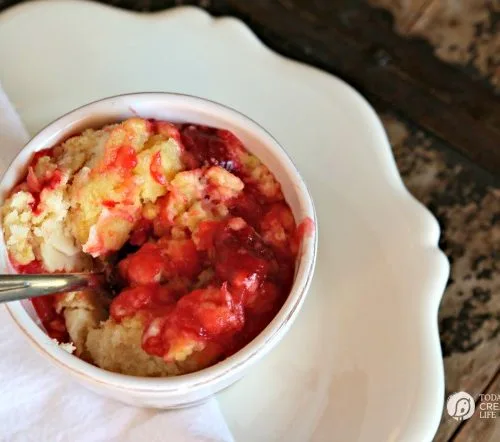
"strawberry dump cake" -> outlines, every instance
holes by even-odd
[[[284,303],[293,284],[296,258],[301,239],[312,222],[306,220],[298,226],[274,176],[260,160],[246,150],[238,138],[229,131],[203,126],[134,118],[98,129],[88,129],[50,149],[37,152],[30,161],[25,179],[12,190],[2,208],[3,233],[12,266],[21,273],[74,272],[85,271],[104,272],[107,284],[81,291],[34,298],[32,303],[49,336],[61,343],[71,343],[77,356],[107,370],[139,376],[170,376],[195,371],[213,364],[238,351],[266,327]]]

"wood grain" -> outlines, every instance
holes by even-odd
[[[313,64],[343,77],[370,98],[375,98],[387,104],[456,148],[471,160],[500,175],[500,101],[482,81],[474,81],[468,75],[436,59],[428,45],[420,41],[411,41],[396,37],[392,29],[392,22],[386,14],[369,8],[364,1],[311,2],[304,0],[284,0],[269,2],[265,0],[256,0],[250,3],[236,0],[227,0],[219,3],[224,3],[222,10],[238,16],[248,22],[264,41],[281,53]]]
[[[466,351],[453,353],[445,359],[446,395],[459,391],[468,391],[476,400],[478,409],[470,420],[463,422],[454,421],[444,410],[435,442],[456,441],[500,441],[500,420],[481,416],[479,396],[485,393],[500,394],[500,340],[495,336],[499,327],[500,307],[500,275],[496,272],[485,271],[473,272],[474,266],[461,263],[453,259],[452,264],[452,283],[446,292],[440,312],[441,338],[446,351],[449,332],[445,329],[457,321],[463,321],[464,327],[455,329],[454,333],[460,332],[460,346]],[[495,86],[500,85],[500,39],[493,3],[480,0],[434,0],[419,10],[418,16],[408,10],[408,2],[401,0],[371,0],[372,4],[387,8],[394,15],[396,31],[406,36],[418,36],[424,38],[432,44],[436,56],[446,62],[461,66],[472,75],[488,80]],[[455,243],[466,244],[468,252],[474,254],[475,244],[491,245],[489,252],[482,251],[476,255],[485,257],[499,255],[498,228],[493,222],[492,228],[484,231],[487,235],[476,241],[471,237],[464,236]],[[482,206],[488,205],[490,213],[497,212],[500,196],[497,192],[496,197],[486,198]],[[483,308],[471,300],[474,296],[467,297],[467,287],[471,287],[486,301]],[[469,212],[467,218],[480,222],[482,215],[478,212]],[[462,233],[468,229],[470,224],[458,221]],[[408,12],[412,18],[411,26],[406,26]],[[449,221],[443,234],[448,235],[451,228]],[[474,314],[464,312],[474,304]],[[452,209],[448,215],[457,218],[457,212]],[[487,275],[491,279],[477,278],[482,274]],[[456,273],[457,267],[462,269],[461,275]],[[491,321],[491,326],[486,325]]]
[[[404,35],[408,35],[411,34],[417,24],[425,14],[426,11],[433,2],[433,0],[368,0],[371,5],[389,10],[393,14],[395,21],[395,27],[398,32]]]
[[[473,77],[487,79],[499,93],[500,81],[500,2],[483,0],[430,0],[426,7],[419,10],[419,14],[413,21],[412,26],[406,26],[408,11],[408,4],[420,3],[413,0],[369,0],[372,5],[382,7],[391,12],[394,18],[396,31],[402,35],[409,37],[417,36],[423,38],[431,44],[437,57],[466,71]]]

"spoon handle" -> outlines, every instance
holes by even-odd
[[[52,294],[71,291],[96,284],[96,274],[75,274],[28,274],[0,275],[0,303],[14,301]]]

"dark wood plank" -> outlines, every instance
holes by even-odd
[[[269,46],[286,55],[315,65],[341,76],[370,98],[375,97],[391,106],[402,114],[444,140],[474,161],[496,173],[500,173],[500,100],[485,83],[473,80],[461,71],[436,59],[427,43],[418,40],[412,41],[394,35],[390,16],[385,12],[372,9],[362,1],[332,1],[282,0],[278,1],[256,0],[249,2],[227,0],[223,2],[212,2],[212,11],[219,13],[217,3],[223,4],[221,10],[243,18]]]
[[[480,79],[493,87],[496,93],[500,93],[500,41],[497,37],[500,30],[500,10],[497,2],[481,0],[455,0],[451,1],[433,0],[368,0],[371,5],[382,8],[390,12],[394,19],[394,28],[396,32],[406,38],[419,37],[430,43],[433,49],[433,55],[445,62],[450,64],[464,72],[472,78]]]

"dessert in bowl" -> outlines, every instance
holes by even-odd
[[[98,271],[106,273],[108,284],[80,291],[9,304],[12,316],[36,346],[89,387],[132,404],[165,407],[191,404],[230,384],[281,338],[295,317],[305,297],[314,267],[316,240],[314,210],[308,193],[296,169],[276,141],[253,121],[224,106],[198,98],[171,94],[133,94],[101,100],[76,110],[54,122],[32,139],[12,164],[2,182],[3,267],[12,272],[38,273],[45,272]]]

